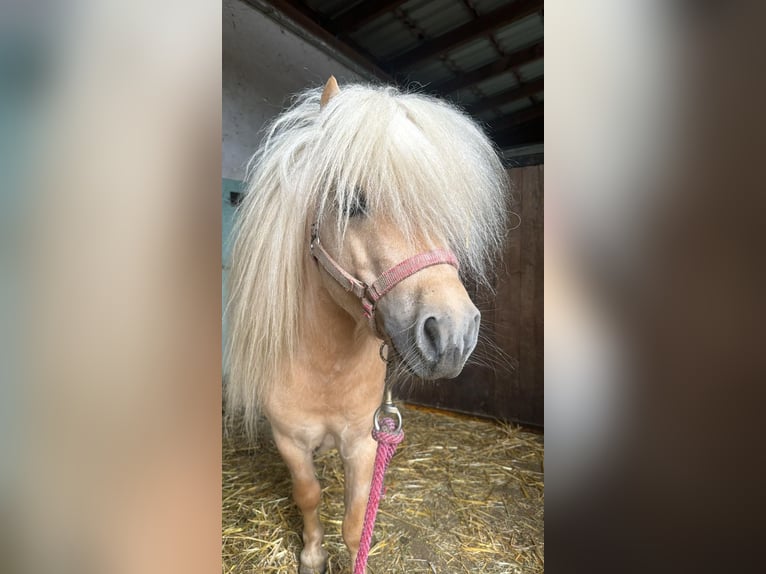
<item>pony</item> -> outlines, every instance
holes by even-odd
[[[425,381],[458,376],[476,344],[481,316],[462,283],[465,276],[484,284],[504,236],[508,178],[495,148],[479,126],[459,108],[433,97],[385,86],[347,85],[341,90],[332,76],[323,88],[307,89],[265,129],[262,141],[248,166],[248,185],[235,217],[227,310],[228,338],[225,397],[227,416],[242,416],[248,433],[254,437],[257,418],[263,413],[268,419],[276,445],[291,474],[294,500],[303,517],[303,547],[300,553],[299,574],[325,572],[328,558],[319,517],[320,485],[314,473],[313,452],[336,447],[342,459],[345,477],[343,539],[355,563],[377,447],[371,436],[373,417],[383,395],[386,365],[381,359],[381,342],[385,342],[406,371]]]

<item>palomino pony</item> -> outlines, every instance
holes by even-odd
[[[248,191],[238,211],[230,277],[227,407],[229,415],[241,412],[251,434],[261,411],[269,418],[277,448],[291,472],[294,499],[304,518],[300,574],[325,571],[328,555],[322,546],[323,528],[319,520],[320,485],[314,473],[313,453],[321,448],[338,448],[345,471],[345,512],[341,534],[355,562],[377,446],[371,435],[374,413],[381,402],[386,367],[380,356],[381,340],[386,342],[409,372],[425,380],[458,376],[477,341],[480,315],[461,282],[459,272],[481,282],[503,236],[507,179],[493,145],[469,117],[447,103],[424,95],[401,93],[393,88],[352,85],[340,89],[332,76],[323,89],[305,91],[269,128],[251,163]]]

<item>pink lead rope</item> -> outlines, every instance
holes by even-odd
[[[373,531],[380,500],[383,494],[383,486],[384,476],[390,461],[404,436],[400,420],[398,425],[392,418],[385,417],[381,420],[379,429],[372,430],[372,436],[378,443],[370,492],[365,514],[360,544],[354,568],[353,574],[365,574]]]

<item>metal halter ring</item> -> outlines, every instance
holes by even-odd
[[[376,431],[381,431],[380,420],[381,415],[388,415],[396,418],[396,427],[392,432],[398,433],[402,428],[402,416],[398,408],[391,403],[384,403],[379,406],[374,415],[374,427]]]
[[[390,350],[390,346],[386,342],[382,342],[379,351],[379,355],[381,359],[384,363],[389,364],[395,359],[392,355],[389,359],[388,356]],[[384,350],[386,351],[384,356]]]
[[[379,419],[381,415],[391,415],[396,417],[396,427],[392,432],[398,433],[402,428],[402,416],[398,408],[393,404],[392,395],[392,391],[390,387],[386,386],[384,390],[384,400],[375,412],[373,419],[375,431],[380,431],[381,429]]]

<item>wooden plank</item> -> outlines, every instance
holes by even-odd
[[[414,49],[386,61],[383,66],[394,74],[410,69],[419,63],[450,51],[474,39],[506,25],[519,20],[543,8],[543,0],[520,0],[480,16],[472,21],[440,36],[424,42]]]
[[[544,87],[543,77],[539,79],[528,83],[523,84],[516,88],[482,100],[476,104],[466,107],[467,111],[472,114],[477,114],[483,111],[504,105],[517,100],[532,96],[543,91]]]
[[[544,43],[540,42],[531,46],[521,49],[491,63],[472,71],[461,74],[452,79],[431,84],[428,88],[432,91],[443,94],[447,94],[473,85],[512,69],[525,65],[544,57]]]
[[[544,165],[536,166],[538,173],[538,210],[535,234],[536,234],[535,299],[535,337],[534,346],[536,350],[534,373],[533,394],[530,401],[534,407],[533,418],[537,424],[544,426],[544,299],[544,171]]]
[[[523,167],[524,175],[521,235],[524,248],[521,255],[520,282],[521,305],[520,310],[519,373],[519,385],[515,391],[512,413],[514,419],[522,421],[533,421],[539,424],[543,423],[542,336],[542,299],[539,293],[542,289],[542,222],[543,218],[542,201],[542,166]]]
[[[514,391],[519,386],[519,345],[520,335],[519,324],[521,299],[520,292],[520,264],[522,245],[520,218],[522,195],[519,190],[523,175],[523,170],[513,169],[507,171],[511,188],[511,197],[509,203],[509,231],[505,246],[502,260],[499,265],[496,286],[495,313],[495,341],[504,359],[500,363],[509,363],[497,369],[494,393],[494,401],[498,409],[498,418],[513,420],[512,404]]]

